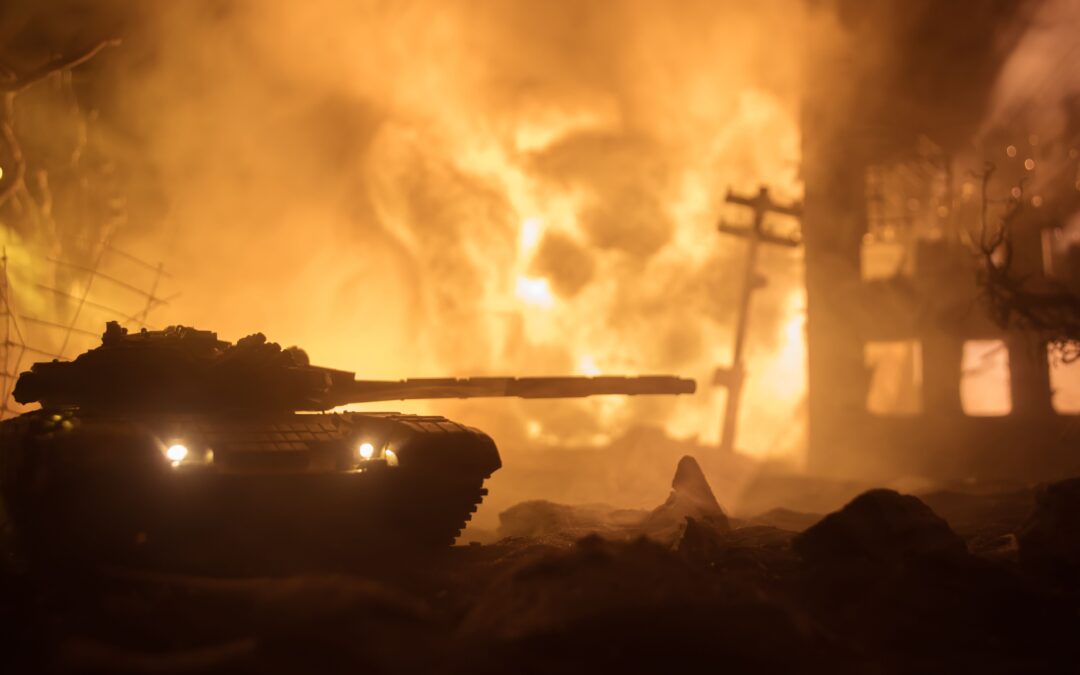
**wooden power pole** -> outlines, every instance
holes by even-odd
[[[757,275],[757,257],[759,245],[763,243],[789,247],[799,247],[802,239],[795,237],[785,237],[766,230],[763,226],[766,213],[777,213],[800,218],[802,213],[801,204],[783,205],[772,202],[767,187],[761,186],[757,195],[748,197],[734,194],[729,190],[726,196],[726,202],[752,208],[754,213],[752,225],[748,228],[732,226],[722,220],[717,227],[720,232],[747,239],[747,251],[738,309],[733,351],[730,366],[718,368],[714,375],[713,385],[726,387],[727,393],[720,444],[721,452],[733,453],[735,449],[736,432],[741,394],[746,372],[743,353],[749,319],[750,302],[753,291],[763,286],[763,280]]]

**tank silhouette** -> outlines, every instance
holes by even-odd
[[[130,561],[216,568],[227,561],[238,564],[350,559],[392,549],[441,547],[452,543],[487,493],[483,483],[502,465],[495,443],[485,433],[441,417],[392,413],[324,412],[349,403],[414,399],[493,397],[538,398],[693,393],[694,381],[667,376],[406,379],[399,381],[357,380],[352,372],[311,366],[305,353],[297,348],[284,349],[257,333],[230,344],[214,333],[181,326],[133,333],[110,321],[99,346],[68,362],[37,363],[19,377],[13,394],[18,403],[40,403],[42,408],[0,423],[0,487],[17,533],[30,553],[52,559]]]

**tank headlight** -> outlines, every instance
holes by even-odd
[[[366,460],[372,458],[374,454],[375,449],[372,443],[365,442],[358,445],[358,453],[361,458]]]
[[[187,447],[176,442],[168,447],[165,452],[166,458],[175,466],[179,465],[188,455],[188,451]]]
[[[394,451],[390,449],[386,449],[384,452],[384,456],[388,466],[398,466],[398,459],[397,455]]]

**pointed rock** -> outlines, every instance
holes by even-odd
[[[664,541],[675,540],[685,526],[687,518],[692,518],[700,524],[725,533],[731,529],[726,515],[716,499],[697,461],[692,456],[684,456],[679,462],[672,483],[672,491],[665,503],[653,511],[642,525],[643,533],[652,538]]]
[[[702,509],[723,515],[723,512],[710,487],[697,461],[691,456],[685,456],[680,459],[672,484],[673,491],[668,500],[669,504],[673,499],[678,498],[699,505]]]

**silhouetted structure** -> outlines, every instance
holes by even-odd
[[[823,83],[808,89],[803,108],[805,201],[803,229],[806,252],[808,308],[810,466],[817,472],[882,479],[914,474],[948,480],[1034,480],[1074,474],[1080,470],[1080,423],[1052,409],[1047,347],[1028,335],[1003,333],[978,303],[977,266],[960,223],[977,222],[978,197],[953,172],[953,157],[967,149],[985,110],[991,85],[1003,59],[1025,26],[1025,2],[945,4],[927,1],[826,2],[844,19],[845,41],[829,32],[811,47],[812,71]],[[963,365],[980,341],[1000,341],[1002,351],[993,356],[1009,383],[995,415],[979,416],[962,397]],[[879,349],[906,350],[911,386],[895,393],[893,410],[871,410],[872,375],[866,364],[867,353]],[[1056,224],[1052,220],[1016,230],[1017,265],[1027,274],[1042,274],[1042,227]],[[878,255],[891,246],[896,252],[890,264]],[[987,387],[969,397],[990,395]]]
[[[0,423],[0,487],[18,530],[38,554],[190,564],[270,560],[275,562],[361,556],[382,548],[449,545],[487,492],[482,484],[501,464],[494,442],[484,433],[440,417],[383,413],[301,414],[295,411],[326,410],[349,403],[391,400],[507,396],[534,398],[693,393],[695,382],[667,376],[578,378],[572,377],[428,379],[364,382],[349,372],[310,366],[306,354],[297,348],[283,349],[257,333],[230,345],[212,332],[183,327],[132,333],[110,321],[99,346],[68,362],[37,363],[19,378],[13,396],[21,403],[40,402],[43,408]]]

